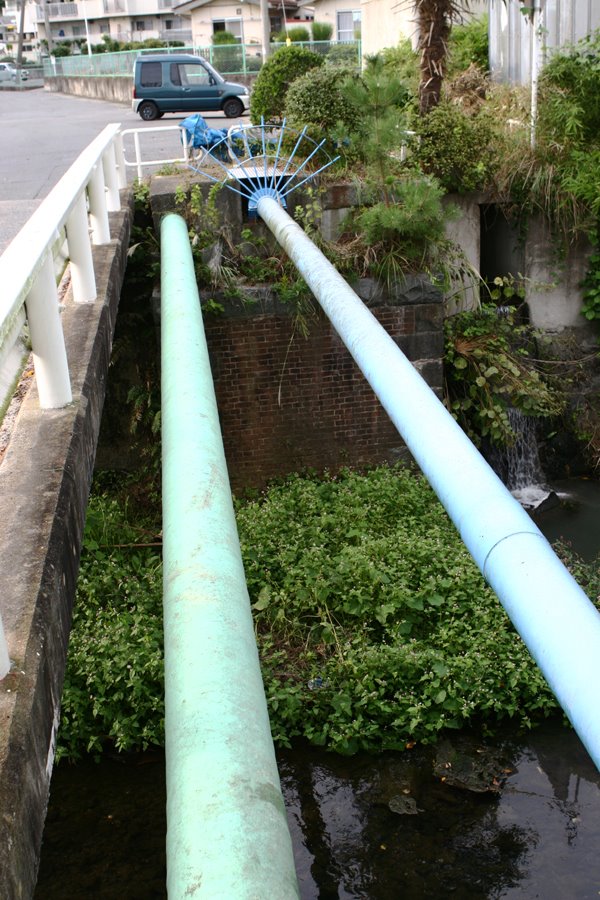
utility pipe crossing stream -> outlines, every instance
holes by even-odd
[[[194,897],[210,900],[290,900],[299,896],[291,843],[272,740],[223,447],[187,226],[181,217],[171,214],[161,221],[161,319],[164,597],[167,815],[167,886],[170,900]]]
[[[259,198],[256,210],[300,272],[382,404],[458,530],[464,542],[487,581],[497,595],[595,763],[600,770],[600,614],[553,551],[547,540],[494,472],[410,362],[364,304],[294,220],[269,196]]]

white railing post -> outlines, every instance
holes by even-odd
[[[119,189],[125,189],[127,185],[126,165],[125,158],[122,133],[120,132],[114,137],[114,143],[116,159],[117,169],[118,185]]]
[[[85,193],[81,192],[66,222],[67,243],[71,269],[73,296],[74,302],[91,302],[95,300],[97,295],[86,200]]]
[[[48,252],[36,280],[32,286],[25,302],[29,326],[36,379],[41,407],[46,409],[63,407],[72,401],[72,397],[64,337],[60,320],[59,307],[52,253]]]
[[[114,143],[110,143],[102,157],[103,172],[107,190],[107,206],[109,211],[119,211],[121,207],[120,197],[117,173],[117,167]]]
[[[141,154],[139,134],[137,129],[134,133],[134,140],[135,156],[137,168],[137,176],[139,181],[141,182],[143,177],[142,173]]]
[[[110,234],[105,185],[102,165],[100,160],[93,168],[91,172],[88,187],[90,214],[90,219],[92,230],[93,243],[96,245],[102,245],[110,242]]]
[[[8,673],[10,669],[10,661],[6,639],[1,616],[0,614],[0,680],[4,678]]]

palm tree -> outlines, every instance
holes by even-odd
[[[420,53],[420,85],[419,92],[420,111],[423,116],[439,103],[443,78],[445,72],[449,38],[453,20],[460,19],[469,6],[470,0],[414,0],[414,6],[417,19],[418,33],[418,49]]]

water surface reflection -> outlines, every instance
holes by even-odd
[[[500,790],[476,792],[453,786],[438,767],[434,775],[435,753],[417,748],[403,754],[341,758],[311,748],[282,752],[279,761],[303,900],[338,898],[368,900],[414,900],[452,896],[467,900],[479,898],[542,898],[546,900],[598,898],[600,890],[600,776],[574,733],[550,722],[521,740],[510,738],[494,745],[468,740],[469,753],[491,753],[492,764],[478,767],[492,788],[489,772],[497,768]],[[88,898],[131,900],[165,897],[163,755],[154,754],[124,762],[109,759],[99,765],[59,766],[55,771],[36,900]]]

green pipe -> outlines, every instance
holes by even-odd
[[[187,227],[182,218],[171,213],[162,220],[161,323],[164,595],[167,812],[167,887],[170,900],[185,898],[284,900],[299,897],[292,850],[273,746],[233,508]]]

